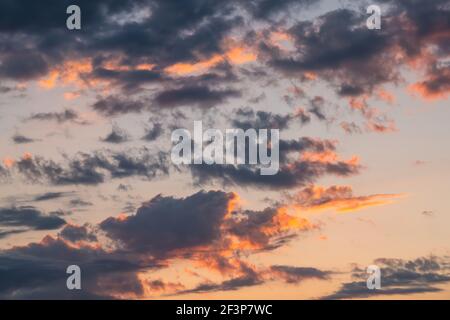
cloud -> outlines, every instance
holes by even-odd
[[[60,198],[65,197],[72,194],[72,192],[49,192],[47,193],[41,194],[34,197],[33,200],[33,201],[37,202],[51,200]]]
[[[233,194],[210,192],[200,192],[186,198],[180,199],[158,196],[146,203],[137,210],[136,214],[125,218],[108,218],[100,224],[101,229],[105,231],[108,236],[121,242],[128,249],[147,252],[158,255],[165,254],[177,249],[188,248],[208,244],[220,236],[219,229],[228,209],[228,202],[232,199]]]
[[[48,72],[49,68],[48,64],[41,54],[34,52],[27,51],[17,52],[11,54],[2,59],[2,63],[0,66],[0,77],[11,80],[21,81],[33,79],[43,76]]]
[[[282,30],[293,49],[283,51],[266,36],[258,44],[261,55],[271,67],[288,76],[295,76],[302,81],[306,79],[305,74],[314,73],[316,77],[332,85],[340,97],[359,97],[365,95],[370,95],[388,83],[399,84],[402,77],[400,70],[403,66],[417,70],[426,70],[425,80],[416,83],[410,89],[429,99],[444,99],[448,92],[448,67],[438,67],[440,59],[448,55],[449,49],[446,40],[450,26],[447,18],[449,9],[445,5],[445,0],[436,0],[425,2],[381,1],[384,5],[382,29],[374,32],[366,27],[365,21],[367,17],[364,10],[340,9],[328,12],[315,19],[300,21],[292,25],[285,26]]]
[[[160,92],[155,96],[155,101],[159,106],[169,108],[173,107],[186,106],[205,108],[209,108],[223,103],[230,98],[240,97],[240,92],[232,89],[220,90],[212,89],[206,86],[187,86],[174,89],[168,89]]]
[[[101,139],[101,141],[108,143],[117,144],[123,143],[129,141],[129,137],[126,131],[122,129],[117,126],[113,126],[111,131],[106,137]]]
[[[74,2],[83,10],[83,29],[76,33],[68,33],[60,27],[65,25],[65,12],[67,7],[75,3],[65,0],[38,6],[26,0],[20,0],[13,4],[0,4],[0,35],[5,45],[0,51],[0,58],[3,62],[0,69],[0,77],[22,81],[40,78],[54,71],[69,60],[90,57],[93,63],[91,70],[80,73],[83,84],[98,82],[107,82],[125,92],[138,92],[142,86],[166,81],[160,72],[166,67],[180,62],[193,63],[202,56],[207,56],[220,53],[222,43],[228,33],[243,20],[237,15],[233,15],[234,8],[232,4],[214,0],[207,3],[175,1],[169,4],[161,0],[152,0],[124,1],[120,3],[97,4],[84,0]],[[118,68],[110,68],[102,62],[113,59],[119,61]],[[144,65],[151,66],[157,64],[158,68],[143,68]],[[24,6],[29,9],[26,15],[22,14]],[[55,81],[59,78],[61,74],[56,74]],[[109,31],[104,33],[105,25]]]
[[[163,175],[168,174],[168,169],[166,155],[160,152],[156,154],[152,154],[147,148],[142,148],[138,150],[125,152],[99,151],[92,154],[84,153],[79,153],[72,157],[65,156],[65,164],[60,164],[51,160],[47,160],[42,157],[36,156],[27,156],[15,162],[10,170],[18,173],[32,183],[49,183],[53,185],[96,185],[104,182],[108,177],[115,179],[136,176],[152,179],[159,175]]]
[[[145,265],[136,259],[132,260],[120,255],[109,253],[100,248],[86,244],[75,246],[59,237],[55,238],[47,236],[40,242],[0,251],[0,261],[4,278],[0,285],[0,296],[4,299],[107,299],[117,296],[126,295],[135,297],[143,293],[143,288],[135,273]],[[82,267],[83,281],[83,290],[67,290],[66,285],[67,274],[66,270],[69,265],[78,265]],[[151,268],[152,264],[147,261],[146,267]]]
[[[430,70],[427,78],[423,81],[414,84],[410,86],[410,90],[414,93],[418,93],[421,97],[427,100],[431,100],[446,99],[450,93],[450,66],[439,68],[434,70]]]
[[[263,211],[241,210],[239,206],[239,198],[237,194],[218,191],[201,191],[190,196],[183,198],[164,197],[160,195],[143,204],[134,214],[108,218],[99,224],[100,229],[105,232],[108,237],[114,240],[118,248],[133,252],[145,253],[160,259],[178,256],[191,259],[203,266],[223,272],[231,272],[240,262],[224,258],[236,251],[255,251],[272,250],[283,245],[300,232],[306,232],[317,227],[304,218],[292,216],[282,207],[267,208]]]
[[[23,233],[29,230],[25,229],[20,229],[18,230],[9,230],[3,231],[5,230],[0,230],[0,239],[3,239],[11,235]]]
[[[94,204],[88,201],[85,201],[79,198],[75,198],[77,199],[72,199],[69,204],[70,204],[71,207],[86,207],[91,206]]]
[[[358,174],[361,168],[357,157],[347,160],[341,160],[334,151],[336,143],[328,140],[316,140],[308,137],[295,140],[281,140],[279,145],[280,151],[280,168],[277,174],[270,176],[260,174],[260,167],[257,165],[240,165],[224,164],[226,165],[214,164],[210,165],[204,164],[196,165],[190,167],[191,173],[194,178],[194,183],[201,185],[214,183],[217,182],[226,185],[235,185],[277,189],[284,188],[288,188],[307,185],[321,177],[328,175],[335,175],[344,177]],[[298,157],[293,157],[296,153]]]
[[[184,198],[164,197],[160,195],[143,204],[135,214],[108,218],[96,226],[67,224],[55,237],[47,236],[40,242],[0,251],[0,257],[3,273],[8,279],[0,284],[0,297],[11,299],[83,298],[143,297],[150,292],[161,292],[162,285],[142,276],[141,272],[167,267],[174,258],[222,272],[227,276],[237,276],[223,282],[220,286],[206,288],[210,290],[236,290],[244,286],[253,285],[275,279],[286,281],[286,274],[302,274],[306,278],[319,278],[321,272],[306,268],[279,270],[257,270],[240,259],[236,252],[245,251],[249,253],[271,250],[284,244],[297,232],[307,231],[314,227],[305,220],[291,216],[282,209],[271,208],[261,212],[241,210],[237,194],[218,191],[202,191]],[[66,267],[73,264],[80,265],[83,273],[83,292],[69,292],[65,287]],[[180,294],[185,284],[165,286],[163,293],[170,291]],[[97,242],[100,234],[108,236],[107,249],[103,249],[104,243]],[[190,291],[205,291],[198,288]],[[30,217],[26,219],[30,226]]]
[[[149,107],[144,101],[135,100],[137,101],[130,100],[115,96],[109,96],[99,100],[93,105],[93,109],[105,116],[114,116],[122,114],[131,113],[138,113]]]
[[[79,114],[72,110],[66,110],[62,112],[37,113],[33,114],[25,120],[30,121],[54,121],[61,124],[61,123],[72,122],[79,124],[87,124],[87,122],[81,120]]]
[[[12,141],[16,144],[26,144],[35,142],[37,140],[18,134],[17,134],[12,137]]]
[[[270,269],[274,274],[288,283],[298,283],[304,280],[308,279],[312,279],[329,280],[331,272],[327,271],[323,271],[315,268],[309,267],[297,267],[281,265],[273,265]]]
[[[192,289],[187,290],[178,292],[178,294],[203,293],[209,292],[228,291],[232,291],[240,289],[245,287],[249,287],[263,284],[265,282],[260,279],[258,275],[255,271],[252,270],[247,272],[245,275],[230,279],[217,284],[215,283],[203,283]]]
[[[34,207],[28,206],[21,206],[23,207],[0,208],[0,225],[8,227],[27,227],[33,230],[51,230],[58,229],[66,223],[65,220],[57,216],[50,215],[46,215]]]
[[[245,2],[244,7],[256,18],[266,20],[266,19],[270,20],[274,16],[283,12],[289,12],[293,6],[303,9],[320,2],[320,0],[283,0],[279,1],[275,0],[253,0]]]
[[[328,82],[337,81],[341,93],[346,95],[358,92],[370,92],[375,85],[396,79],[395,70],[385,63],[381,63],[383,58],[379,54],[389,47],[389,38],[386,32],[372,32],[363,24],[365,17],[357,12],[345,9],[338,10],[329,12],[314,21],[302,21],[293,26],[288,30],[289,36],[293,39],[296,50],[295,54],[291,56],[284,56],[276,50],[270,49],[272,57],[269,63],[272,67],[287,74],[314,72],[325,78]],[[367,74],[372,75],[367,78]]]
[[[154,141],[162,135],[163,131],[162,124],[158,122],[154,122],[152,128],[147,128],[145,135],[141,139],[149,142]]]
[[[59,234],[60,237],[72,242],[85,241],[91,242],[95,242],[97,241],[97,237],[94,232],[93,232],[89,229],[92,227],[88,224],[86,224],[82,226],[67,224],[61,231]]]
[[[340,213],[357,211],[369,207],[390,204],[393,200],[402,196],[401,194],[377,194],[365,196],[354,196],[352,188],[348,186],[333,186],[326,188],[318,186],[307,186],[294,195],[288,197],[291,205],[296,207],[301,210],[306,211],[310,211],[335,210]]]
[[[121,87],[122,91],[130,93],[137,92],[141,90],[140,86],[145,84],[152,83],[158,83],[163,81],[161,74],[157,72],[147,69],[147,70],[139,68],[134,70],[131,69],[127,70],[113,70],[101,67],[96,67],[90,76],[93,78],[93,81],[104,80],[108,82],[112,85],[115,85]]]
[[[209,282],[202,283],[191,289],[179,291],[177,294],[205,293],[209,292],[232,291],[241,289],[246,287],[250,287],[264,284],[270,281],[279,280],[289,284],[298,284],[302,281],[309,279],[324,280],[328,280],[331,273],[327,271],[323,271],[315,268],[307,267],[281,266],[282,265],[272,266],[267,269],[260,269],[260,270],[248,265],[242,264],[240,267],[240,275],[219,283]]]
[[[350,134],[358,134],[362,133],[362,129],[356,124],[353,122],[347,122],[343,121],[345,122],[341,122],[340,126],[344,131],[345,133]]]
[[[356,266],[352,272],[352,277],[356,280],[354,281],[342,284],[341,288],[334,293],[321,299],[349,299],[368,298],[377,296],[400,295],[404,295],[443,291],[437,285],[450,282],[450,277],[448,263],[446,262],[447,258],[442,258],[430,256],[413,260],[391,259],[378,259],[373,263],[381,268],[381,284],[382,288],[377,290],[369,290],[366,283],[367,273]]]
[[[298,121],[299,124],[305,124],[310,121],[310,117],[306,114],[302,112],[298,112],[291,114],[282,115],[264,111],[255,111],[251,108],[241,108],[234,111],[233,117],[230,117],[230,122],[234,128],[240,128],[244,130],[253,129],[257,130],[260,129],[279,129],[281,130],[286,129],[295,122]]]

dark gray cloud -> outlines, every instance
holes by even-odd
[[[450,24],[448,20],[449,8],[445,6],[446,0],[418,1],[402,1],[382,0],[376,2],[388,4],[383,13],[383,28],[375,32],[367,28],[365,22],[367,16],[364,10],[340,9],[326,13],[313,21],[301,21],[290,27],[288,32],[293,39],[296,49],[294,53],[286,54],[270,44],[265,42],[260,44],[261,52],[270,57],[268,64],[285,74],[303,79],[303,72],[314,72],[323,80],[333,85],[340,96],[354,97],[372,93],[374,89],[385,83],[397,83],[401,79],[399,67],[422,55],[423,49],[431,45],[436,47],[437,56],[445,56],[449,51],[441,31],[450,29]],[[435,56],[429,63],[428,77],[422,84],[431,93],[447,92],[448,88],[448,71],[436,68],[437,61]],[[399,59],[399,52],[403,53],[403,58]]]
[[[26,120],[28,121],[32,120],[37,121],[56,121],[57,123],[74,122],[80,124],[88,124],[84,121],[81,121],[79,117],[78,113],[72,110],[66,110],[62,112],[37,113],[33,114]]]
[[[117,144],[123,143],[129,141],[129,136],[126,131],[122,129],[117,126],[113,126],[111,131],[106,137],[101,139],[101,141],[108,143]]]
[[[391,259],[378,259],[373,263],[381,268],[381,289],[375,290],[368,290],[366,281],[368,274],[363,270],[356,267],[352,272],[352,277],[356,280],[354,281],[342,284],[341,288],[334,293],[321,299],[339,299],[368,298],[376,296],[399,295],[404,295],[443,291],[436,285],[450,283],[450,270],[448,262],[448,258],[430,257],[426,257],[413,260]]]
[[[23,135],[17,134],[12,137],[12,141],[16,144],[26,144],[35,142],[36,140],[25,136]]]
[[[143,204],[134,215],[129,216],[125,219],[108,218],[100,224],[101,229],[106,232],[108,236],[123,244],[125,248],[142,252],[147,252],[157,255],[169,254],[173,250],[209,244],[220,236],[219,228],[227,211],[228,203],[233,195],[222,192],[212,192],[200,192],[188,197],[180,199],[169,197],[158,196]]]
[[[136,151],[123,152],[101,151],[92,154],[84,153],[79,153],[72,158],[66,157],[65,163],[61,164],[51,160],[47,160],[41,157],[34,157],[24,158],[16,162],[14,169],[31,183],[40,183],[47,182],[54,185],[72,185],[70,184],[95,185],[104,182],[108,177],[113,178],[122,178],[134,176],[139,176],[148,179],[152,179],[159,175],[168,174],[167,155],[161,152],[156,154],[151,153],[147,148],[142,148]]]
[[[121,97],[113,96],[109,96],[99,100],[92,105],[93,109],[105,116],[116,116],[121,114],[134,113],[138,113],[144,110],[149,108],[149,104],[144,101],[138,100],[132,100]]]
[[[9,55],[2,59],[2,63],[0,66],[0,77],[13,80],[21,81],[39,77],[44,76],[49,70],[48,64],[43,57],[39,53],[33,52],[23,51],[25,52],[16,52],[12,55],[9,51]]]
[[[250,129],[252,128],[256,130],[261,129],[279,129],[281,130],[289,128],[289,126],[296,122],[300,124],[305,124],[309,122],[310,118],[307,114],[300,112],[292,114],[288,114],[284,115],[280,114],[275,114],[271,112],[261,111],[255,111],[251,108],[242,108],[235,110],[234,115],[230,120],[234,128],[240,128],[244,130]]]
[[[340,160],[323,160],[311,158],[300,159],[292,157],[293,154],[301,154],[308,151],[316,153],[334,152],[336,146],[333,142],[326,140],[322,141],[309,138],[301,138],[297,140],[281,140],[279,145],[280,157],[280,167],[278,172],[274,175],[260,175],[260,166],[256,165],[208,164],[203,164],[192,166],[189,168],[196,184],[203,185],[217,182],[226,185],[235,185],[279,189],[300,186],[313,182],[319,178],[326,175],[349,176],[357,174],[360,171],[361,167],[357,162]]]
[[[160,107],[173,107],[186,106],[207,108],[222,104],[230,98],[240,97],[240,91],[230,89],[222,90],[212,89],[206,86],[187,86],[174,89],[169,89],[159,92],[154,100]]]
[[[149,142],[154,141],[160,137],[163,133],[162,123],[156,122],[154,123],[153,123],[152,127],[147,129],[145,135],[141,139]]]
[[[27,229],[17,229],[15,230],[0,230],[0,239],[3,239],[11,235],[23,233],[29,230]]]
[[[72,199],[69,203],[70,207],[74,208],[75,207],[86,207],[91,206],[94,204],[92,203],[84,200],[80,198],[75,198],[77,199]]]
[[[263,212],[241,211],[238,218],[232,214],[230,204],[236,199],[236,195],[219,191],[201,192],[183,198],[178,198],[158,196],[143,204],[134,215],[108,218],[97,226],[87,225],[66,225],[55,238],[47,235],[42,241],[6,250],[0,250],[0,259],[4,281],[0,281],[0,297],[8,299],[28,299],[105,298],[129,296],[141,297],[145,293],[144,284],[137,276],[139,272],[155,268],[167,267],[167,260],[175,257],[212,262],[217,258],[217,267],[231,273],[234,277],[217,285],[211,284],[192,289],[192,292],[227,290],[233,290],[275,279],[287,280],[286,274],[314,278],[322,278],[320,271],[307,268],[297,268],[278,267],[274,269],[258,271],[238,259],[232,265],[225,256],[220,255],[221,250],[228,248],[229,244],[227,236],[231,235],[266,250],[275,248],[285,241],[278,239],[287,232],[284,225],[277,218],[277,210],[273,209]],[[71,292],[66,289],[66,267],[73,264],[81,266],[83,274],[83,292]],[[106,252],[97,241],[99,234],[106,235],[111,239]],[[176,285],[173,289],[177,291],[183,285]],[[276,240],[273,246],[271,240]]]
[[[95,68],[93,72],[90,76],[95,79],[105,80],[110,81],[120,87],[124,92],[131,93],[140,91],[140,86],[150,83],[159,83],[164,81],[160,73],[148,70],[129,70],[125,71],[111,70],[99,67],[100,68]]]
[[[272,272],[273,272],[279,277],[288,283],[298,283],[306,279],[314,279],[327,280],[330,278],[331,272],[325,271],[310,267],[299,267],[280,265],[275,265],[270,268]]]
[[[111,1],[104,3],[94,3],[85,0],[67,1],[48,1],[38,7],[33,1],[21,0],[13,4],[7,3],[0,4],[0,36],[13,35],[5,38],[5,46],[0,52],[3,62],[0,71],[1,76],[18,80],[28,80],[45,74],[51,65],[61,63],[64,59],[76,56],[90,56],[99,59],[105,54],[114,52],[123,57],[126,63],[154,62],[162,66],[182,61],[195,61],[200,53],[206,56],[220,52],[220,43],[230,30],[238,24],[240,19],[231,15],[234,9],[232,4],[217,0],[188,2],[177,0],[168,2],[163,0]],[[90,77],[105,78],[118,82],[123,89],[130,90],[143,84],[159,80],[159,72],[142,70],[113,72],[100,68],[95,68]],[[81,7],[83,15],[81,31],[68,33],[65,28],[66,8],[73,3]],[[23,15],[24,7],[28,13]],[[15,52],[8,48],[16,48]]]
[[[343,121],[345,122],[341,122],[340,126],[341,126],[345,133],[350,134],[358,134],[362,133],[362,129],[358,125],[353,122],[347,122]]]
[[[130,294],[139,295],[143,294],[143,288],[135,273],[145,265],[138,259],[132,259],[112,253],[107,253],[101,249],[88,246],[73,247],[60,238],[53,238],[48,236],[39,243],[32,243],[26,246],[0,251],[0,263],[2,267],[2,280],[0,284],[0,296],[4,299],[100,299],[111,298],[117,294]],[[77,265],[81,267],[83,280],[82,285],[84,290],[67,290],[66,283],[67,275],[66,270],[69,265]],[[154,266],[150,261],[145,264],[148,269]]]
[[[41,194],[34,197],[33,200],[33,201],[37,202],[51,200],[69,196],[70,195],[74,193],[70,192],[49,192],[47,193]]]
[[[43,213],[34,207],[28,206],[21,206],[23,207],[0,208],[0,225],[7,227],[27,227],[34,230],[49,230],[58,229],[66,223],[65,220],[57,216],[51,215],[47,215]]]
[[[88,57],[93,58],[93,71],[82,76],[85,81],[96,79],[109,81],[127,94],[141,92],[143,86],[164,84],[164,89],[156,96],[168,105],[190,104],[195,105],[213,105],[224,100],[228,95],[224,92],[185,93],[165,86],[166,82],[180,83],[176,80],[162,76],[165,67],[178,63],[195,63],[223,51],[222,45],[235,29],[245,25],[244,20],[269,19],[272,25],[263,31],[270,31],[279,26],[288,26],[295,13],[319,2],[318,0],[254,0],[242,2],[213,0],[203,1],[162,0],[114,1],[100,3],[84,0],[71,1],[63,0],[59,2],[52,0],[38,6],[30,0],[20,0],[13,3],[0,3],[0,38],[4,44],[0,49],[1,68],[0,77],[18,80],[32,79],[45,75],[51,66],[57,66],[69,59]],[[438,55],[445,56],[450,46],[440,31],[449,29],[447,0],[416,1],[379,0],[390,6],[386,13],[382,30],[368,30],[365,25],[366,14],[364,10],[341,9],[327,13],[315,21],[301,21],[290,27],[288,31],[295,41],[296,54],[286,55],[267,43],[260,43],[262,56],[268,56],[268,64],[285,73],[301,75],[304,71],[316,71],[321,78],[333,84],[341,95],[352,96],[369,92],[377,85],[398,79],[398,67],[408,59],[419,55],[422,48],[429,44],[436,45]],[[62,14],[70,3],[79,5],[83,12],[83,29],[77,32],[68,32],[64,29],[66,16]],[[144,62],[156,66],[150,70],[127,68],[111,69],[104,64],[106,60],[118,57],[121,66],[134,67]],[[203,86],[229,81],[230,77],[218,80],[216,72],[186,83],[199,83]],[[445,78],[429,76],[429,90],[442,90],[441,80],[447,82],[448,74],[444,73]],[[406,53],[404,60],[399,62],[394,59],[398,47]],[[170,99],[164,95],[171,90],[179,99]],[[430,75],[435,74],[430,66]],[[197,97],[201,100],[193,101]]]
[[[269,281],[280,280],[290,284],[297,284],[304,280],[309,279],[328,280],[331,273],[327,271],[323,271],[315,268],[307,267],[281,266],[273,266],[266,270],[267,269],[256,270],[242,263],[240,263],[241,275],[219,283],[208,282],[202,283],[195,287],[194,288],[177,292],[178,294],[201,293],[223,291],[232,291],[254,286],[261,285]]]
[[[294,39],[299,53],[302,52],[298,57],[292,56],[284,57],[275,50],[271,53],[273,58],[270,63],[274,68],[288,74],[307,72],[316,72],[323,76],[327,81],[336,82],[340,92],[346,95],[350,93],[371,91],[375,85],[396,79],[396,69],[384,61],[381,53],[389,48],[390,40],[387,31],[373,32],[365,26],[366,15],[345,9],[341,9],[327,13],[316,21],[302,21],[292,27],[289,32]],[[316,105],[312,110],[317,110]]]
[[[283,13],[291,12],[293,6],[303,9],[312,5],[317,4],[321,1],[319,0],[251,0],[243,2],[244,6],[255,18],[262,19],[269,19],[278,14]]]
[[[8,169],[4,168],[2,164],[0,164],[0,179],[4,180],[5,178],[9,176],[9,172]]]
[[[327,118],[324,112],[324,106],[325,102],[323,98],[319,96],[316,96],[310,100],[310,108],[307,110],[311,113],[315,116],[316,116],[318,120],[324,121],[328,119]]]
[[[97,237],[93,231],[91,229],[93,228],[88,224],[86,224],[82,226],[71,225],[67,225],[63,228],[59,234],[60,237],[70,241],[73,242],[82,241],[95,242],[97,241]]]

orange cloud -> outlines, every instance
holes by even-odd
[[[316,186],[311,186],[306,188],[305,188],[292,197],[290,197],[293,207],[301,211],[320,211],[333,210],[340,213],[351,212],[357,211],[365,208],[389,204],[393,202],[394,200],[403,196],[402,194],[376,194],[365,196],[353,196],[353,192],[351,186],[334,186],[327,188]]]
[[[413,94],[418,94],[424,99],[430,101],[443,100],[448,99],[450,92],[450,68],[440,70],[436,71],[436,74],[429,76],[426,80],[422,82],[418,82],[409,86],[408,91]]]
[[[302,153],[301,156],[301,160],[304,161],[312,162],[316,162],[324,164],[328,164],[332,163],[341,162],[354,166],[358,166],[360,161],[358,156],[352,156],[350,159],[346,160],[341,160],[340,158],[334,151],[330,150],[326,150],[321,152],[313,151],[307,151]]]
[[[241,64],[251,62],[256,60],[256,55],[248,49],[240,47],[235,47],[231,49],[226,53],[227,58],[233,63],[236,64]]]
[[[167,73],[180,76],[190,74],[200,73],[204,72],[213,67],[226,60],[234,64],[242,64],[254,61],[256,60],[256,55],[251,51],[248,48],[236,46],[228,50],[222,55],[217,54],[208,59],[200,61],[196,63],[177,63],[173,65],[166,68],[165,71]]]
[[[15,162],[15,160],[11,158],[8,157],[3,159],[3,164],[4,164],[6,168],[12,168],[14,166]]]
[[[382,122],[378,122],[370,120],[366,123],[366,127],[368,131],[382,133],[394,132],[398,130],[395,123],[393,120],[389,120]]]
[[[41,87],[46,89],[50,89],[54,88],[59,77],[59,72],[56,70],[52,70],[47,77],[47,78],[42,79],[38,82]]]
[[[314,228],[314,225],[312,224],[306,219],[290,215],[287,213],[288,209],[287,207],[282,207],[277,210],[277,214],[273,217],[270,225],[263,228],[262,232],[269,236],[277,235],[283,232],[289,231],[300,230],[309,230]]]
[[[46,78],[41,79],[38,83],[40,86],[46,89],[50,89],[54,88],[57,84],[66,85],[74,85],[78,87],[82,88],[86,87],[86,82],[82,79],[81,75],[84,73],[88,73],[92,72],[92,67],[91,60],[87,58],[83,59],[77,60],[70,60],[66,62],[60,66],[56,67],[50,71]]]

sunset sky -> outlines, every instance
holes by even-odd
[[[377,1],[313,0],[120,0],[100,1],[78,0],[0,0],[0,299],[444,299],[450,299],[450,107],[450,0],[381,0]],[[202,121],[204,128],[280,129],[280,171],[274,176],[261,176],[259,165],[174,165],[170,159],[172,131],[179,128],[193,129],[194,121]],[[82,270],[82,290],[68,291],[66,267],[77,264]],[[66,29],[66,8],[73,3],[81,8],[81,30]],[[373,264],[381,267],[381,290],[366,289],[366,267]],[[368,30],[366,8],[374,3],[382,9],[381,30]]]

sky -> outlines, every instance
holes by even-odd
[[[450,207],[447,200],[450,187],[450,109],[450,1],[386,0],[374,1],[274,0],[225,1],[215,0],[121,0],[99,1],[77,0],[0,0],[0,299],[450,299]],[[204,129],[279,129],[279,173],[264,177],[259,164],[209,164],[175,165],[171,160],[171,133],[178,128],[193,130],[194,121],[202,121]],[[71,265],[80,266],[82,290],[68,290],[66,269]],[[81,11],[81,29],[69,30],[66,25],[68,5],[78,5]],[[381,29],[368,29],[366,7],[375,4],[381,8]],[[381,289],[369,290],[366,284],[370,264],[381,268]]]

